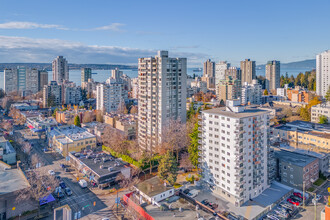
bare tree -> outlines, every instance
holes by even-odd
[[[127,138],[122,132],[117,129],[107,126],[104,131],[102,137],[102,141],[105,145],[109,147],[115,151],[124,154],[122,153],[126,153],[130,148],[130,144],[131,145],[130,141],[127,141]]]
[[[12,103],[13,102],[11,98],[7,97],[4,97],[2,100],[2,108],[6,110],[10,110],[9,109]]]
[[[178,120],[170,120],[168,124],[167,124],[162,132],[161,140],[162,142],[160,145],[161,148],[164,148],[173,151],[171,152],[176,152],[177,159],[178,161],[179,152],[188,146],[189,140],[186,129],[186,124],[182,123]]]
[[[82,122],[85,123],[91,122],[95,120],[95,115],[93,111],[86,111],[83,115],[83,117]]]
[[[189,160],[189,155],[188,153],[184,153],[181,155],[180,164],[180,168],[182,168],[186,170],[187,171],[189,171],[193,169],[195,167],[192,164],[190,158]]]
[[[132,106],[130,110],[130,113],[133,114],[137,114],[138,112],[138,107],[136,106]]]
[[[96,121],[103,123],[103,114],[104,116],[103,111],[97,110],[96,113]]]

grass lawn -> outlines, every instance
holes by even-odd
[[[309,187],[311,188],[307,189],[308,192],[312,192],[316,189],[313,187]]]
[[[325,180],[320,178],[313,183],[313,184],[317,186],[320,186]]]

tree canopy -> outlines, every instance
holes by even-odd
[[[198,161],[199,157],[198,153],[199,151],[198,147],[199,143],[198,142],[199,139],[198,134],[198,126],[199,128],[198,122],[196,122],[192,131],[193,132],[189,134],[190,139],[190,146],[188,148],[189,158],[192,164],[197,168],[199,163]]]
[[[169,183],[173,185],[176,182],[178,169],[178,165],[176,159],[170,151],[167,151],[167,152],[162,158],[160,161],[158,168],[158,176],[160,179],[168,181]]]
[[[322,124],[327,124],[328,123],[328,119],[325,115],[321,115],[320,117],[319,115],[319,123]]]
[[[74,125],[80,127],[81,127],[80,119],[81,118],[77,115],[74,120]]]

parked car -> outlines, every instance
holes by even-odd
[[[292,196],[294,195],[290,196],[290,198],[296,201],[301,203],[302,201],[302,199],[296,196]]]
[[[57,187],[54,192],[55,197],[60,198],[64,197],[64,193],[62,192],[61,187]]]
[[[82,179],[83,180],[79,180],[79,182],[78,182],[81,187],[82,188],[86,188],[87,186],[87,182],[86,181]]]
[[[197,196],[199,192],[200,191],[193,189],[195,190],[191,190],[188,194],[188,196],[189,196],[193,198]]]
[[[53,170],[49,170],[48,172],[51,176],[55,175],[55,172]]]
[[[288,202],[294,205],[299,206],[300,204],[300,203],[295,201],[290,198],[288,198],[287,201]]]
[[[183,189],[183,193],[187,194],[191,191],[189,189],[185,189],[184,191]]]
[[[65,193],[69,196],[73,195],[72,194],[72,193],[71,189],[67,187],[66,189],[65,187]]]
[[[316,195],[316,200],[319,201],[322,197],[322,195]]]
[[[302,199],[303,199],[303,197],[301,193],[295,192],[294,191],[293,195]]]
[[[59,186],[63,189],[67,188],[66,187],[66,185],[62,180],[59,184]]]
[[[208,200],[206,199],[205,199],[201,202],[203,205],[207,205],[208,204]]]
[[[59,176],[55,176],[56,179],[59,180],[62,178]]]

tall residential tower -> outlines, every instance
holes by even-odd
[[[138,136],[139,146],[145,150],[149,151],[153,151],[157,145],[161,143],[161,137],[164,127],[170,123],[170,120],[178,120],[182,122],[186,122],[186,84],[187,62],[186,58],[170,58],[168,55],[168,51],[158,51],[158,55],[154,57],[140,58],[138,63],[139,79],[139,87],[138,114],[139,112]]]
[[[58,56],[58,57],[54,59],[52,63],[53,81],[55,81],[60,84],[61,83],[64,81],[68,81],[69,79],[69,74],[68,63],[66,59],[62,56]]]
[[[269,61],[266,65],[266,84],[265,86],[268,91],[276,91],[277,88],[280,88],[280,61],[272,60],[274,61]]]
[[[316,94],[320,96],[325,96],[330,86],[330,50],[328,50],[321,53],[316,56]]]
[[[255,61],[251,61],[250,59],[245,59],[245,61],[241,61],[240,63],[241,73],[241,82],[243,86],[245,82],[246,82],[250,84],[252,83],[252,80],[256,78],[256,66]]]

